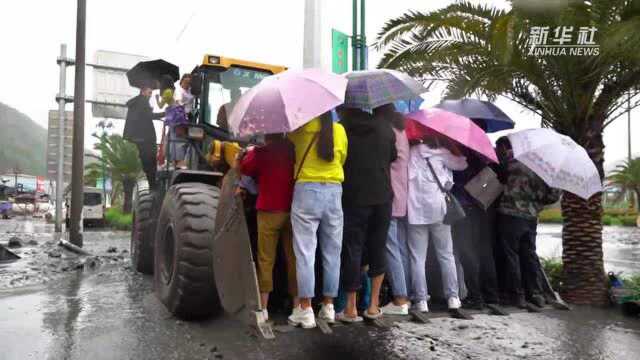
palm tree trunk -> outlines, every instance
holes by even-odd
[[[603,231],[602,218],[603,211],[602,202],[602,193],[595,194],[587,201],[571,193],[565,192],[562,199],[561,206],[564,219],[562,235],[563,243],[563,285],[560,290],[563,298],[570,303],[603,306],[608,303],[606,275],[603,262],[602,235]],[[601,178],[604,178],[604,146],[602,134],[602,120],[587,119],[591,129],[579,143],[584,146],[599,172]]]
[[[573,194],[565,192],[561,203],[564,220],[562,233],[563,245],[563,285],[561,289],[561,294],[565,300],[576,304],[605,305],[607,301],[607,292],[606,279],[603,261],[602,238],[602,214],[601,193],[593,196],[588,202]]]
[[[127,214],[131,213],[132,207],[132,197],[134,188],[136,183],[135,180],[132,180],[126,179],[122,181],[123,187],[123,213]]]

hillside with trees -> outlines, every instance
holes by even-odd
[[[15,167],[22,173],[42,176],[46,176],[46,152],[47,130],[37,124],[29,117],[15,109],[0,102],[0,173],[13,172]]]

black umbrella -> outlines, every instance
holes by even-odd
[[[435,107],[461,115],[471,119],[475,123],[484,129],[488,133],[514,128],[514,121],[506,115],[503,111],[493,104],[487,101],[468,99],[450,100],[445,100],[435,106]]]
[[[130,85],[137,88],[147,87],[156,88],[156,80],[160,80],[163,75],[170,75],[175,82],[179,79],[179,67],[161,59],[156,60],[148,61],[143,61],[138,63],[126,73]]]

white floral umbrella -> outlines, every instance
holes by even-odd
[[[561,189],[575,194],[587,200],[594,194],[602,191],[602,182],[596,167],[584,148],[568,137],[546,128],[519,131],[508,135],[513,149],[514,157],[538,175],[551,187]]]

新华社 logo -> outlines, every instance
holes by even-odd
[[[599,46],[594,39],[598,28],[592,27],[585,27],[563,26],[554,27],[544,26],[534,26],[530,28],[527,45],[529,49],[528,56],[598,56],[600,52]]]

